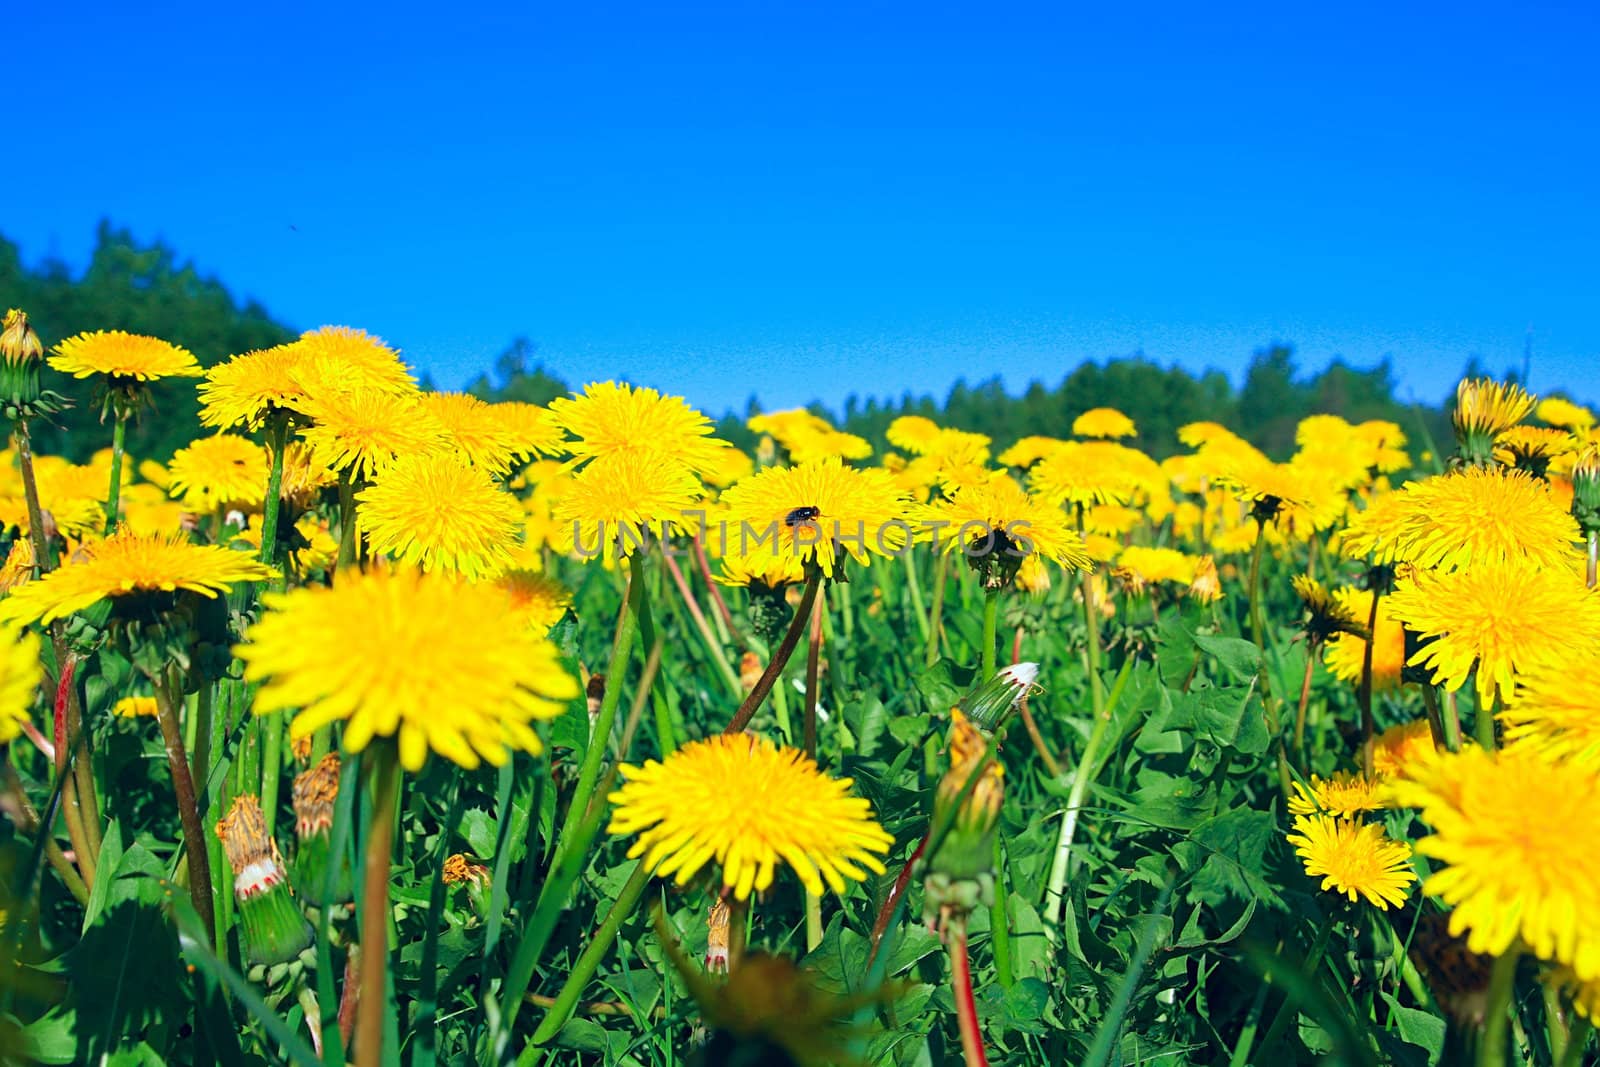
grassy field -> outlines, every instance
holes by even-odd
[[[543,407],[421,391],[395,353],[363,332],[331,328],[203,370],[182,348],[122,333],[42,340],[13,312],[0,336],[0,393],[13,434],[0,479],[8,553],[0,578],[0,739],[7,741],[0,836],[0,1052],[15,1062],[389,1064],[1581,1064],[1595,1061],[1590,1017],[1600,1004],[1600,601],[1594,593],[1600,474],[1591,412],[1487,380],[1461,383],[1453,441],[1411,441],[1396,424],[1309,417],[1281,463],[1214,422],[1184,427],[1185,452],[1158,462],[1126,443],[1138,430],[1115,409],[1093,409],[1050,436],[998,441],[904,416],[879,448],[801,410],[755,417],[753,455],[722,444],[686,400],[601,382]],[[124,453],[125,430],[161,378],[199,390],[193,441],[164,466]],[[104,449],[83,466],[31,451],[30,435],[66,403],[103,409]],[[39,390],[42,361],[75,376],[69,397]]]

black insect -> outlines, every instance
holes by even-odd
[[[821,509],[816,506],[805,506],[792,509],[785,518],[785,524],[791,528],[813,523],[821,514]]]

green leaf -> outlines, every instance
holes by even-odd
[[[1237,683],[1247,682],[1258,674],[1261,660],[1260,651],[1253,642],[1231,637],[1194,635],[1192,639],[1195,645],[1217,661],[1218,665]]]
[[[1248,755],[1257,755],[1269,748],[1270,738],[1264,722],[1264,713],[1257,702],[1251,700],[1254,690],[1252,686],[1234,686],[1225,688],[1199,688],[1177,696],[1166,725],[1174,729],[1186,730],[1198,739]]]
[[[1191,876],[1188,900],[1217,907],[1230,897],[1247,903],[1255,899],[1271,907],[1283,908],[1282,899],[1272,885],[1263,878],[1266,850],[1276,832],[1275,820],[1270,813],[1247,808],[1236,808],[1216,816],[1196,827],[1187,841],[1179,843],[1172,853]]]
[[[1446,1035],[1446,1024],[1445,1020],[1429,1012],[1415,1008],[1403,1007],[1393,995],[1384,992],[1384,998],[1396,1023],[1401,1038],[1409,1044],[1417,1046],[1426,1051],[1428,1067],[1436,1067],[1442,1058]]]
[[[498,828],[495,818],[488,812],[482,809],[475,808],[466,811],[460,821],[458,832],[474,855],[481,859],[490,859],[496,855],[495,847]]]

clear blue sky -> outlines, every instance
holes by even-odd
[[[1405,393],[1438,400],[1474,352],[1496,369],[1517,364],[1532,325],[1534,388],[1570,387],[1587,396],[1600,358],[1600,83],[1595,72],[1596,5],[1473,5],[666,4],[286,6],[56,4],[32,4],[6,21],[7,165],[0,169],[0,229],[33,261],[49,253],[81,265],[102,215],[173,247],[297,327],[349,323],[385,336],[443,385],[460,385],[520,333],[569,381],[628,376],[719,411],[757,393],[767,407],[910,389],[942,395],[956,377],[1055,382],[1079,361],[1132,353],[1238,375],[1253,349],[1276,339],[1296,344],[1302,367],[1394,356]]]

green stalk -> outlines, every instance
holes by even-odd
[[[1493,752],[1496,747],[1495,717],[1494,712],[1497,702],[1497,697],[1485,702],[1480,695],[1475,701],[1476,711],[1474,725],[1475,738],[1485,751]]]
[[[998,981],[1002,989],[1010,990],[1014,982],[1009,931],[1008,902],[1008,891],[1004,853],[1000,833],[993,835],[993,858],[995,876],[994,901],[991,907],[991,932],[993,953]]]
[[[1064,901],[1064,887],[1069,874],[1071,849],[1080,812],[1089,789],[1100,768],[1100,752],[1134,662],[1130,656],[1120,671],[1109,700],[1104,708],[1096,711],[1090,735],[1078,764],[1069,794],[1058,839],[1045,899],[1045,918],[1047,936],[1053,941]]]
[[[180,820],[192,902],[208,935],[214,934],[215,923],[208,841],[200,821],[194,783],[185,751],[178,716],[178,706],[182,689],[182,670],[176,664],[163,673],[151,676],[157,707],[157,719],[162,734]]]
[[[926,642],[928,638],[928,628],[914,555],[908,545],[901,555],[905,561],[907,592],[911,603],[912,615],[922,640]]]
[[[925,664],[930,667],[939,659],[939,648],[942,629],[943,607],[947,582],[948,554],[941,553],[936,563],[932,604],[929,610],[925,659]]]
[[[343,570],[355,562],[356,555],[356,536],[355,525],[356,513],[355,490],[350,470],[340,471],[340,477],[338,490],[340,515],[340,539],[336,570]]]
[[[277,535],[279,520],[284,457],[289,431],[288,417],[286,413],[279,412],[274,415],[268,429],[270,456],[269,478],[263,508],[261,535],[260,561],[269,565],[276,565]],[[341,477],[341,493],[345,481]]]
[[[574,965],[551,1007],[516,1061],[519,1066],[534,1063],[540,1047],[552,1039],[570,1017],[584,989],[615,940],[623,922],[631,915],[650,879],[646,864],[641,860],[613,903],[610,910]]]
[[[1509,1032],[1510,1013],[1516,972],[1521,953],[1521,944],[1514,944],[1495,960],[1492,968],[1478,1058],[1478,1067],[1503,1067],[1506,1063],[1506,1048]]]
[[[1265,542],[1265,522],[1257,517],[1258,531],[1252,551],[1249,573],[1249,606],[1252,634],[1260,654],[1261,665],[1258,676],[1268,729],[1276,752],[1281,793],[1286,797],[1291,795],[1290,775],[1278,711],[1270,685],[1270,670],[1268,663],[1267,636],[1260,587],[1261,565]]]
[[[980,658],[981,666],[979,678],[979,685],[994,676],[996,659],[996,630],[998,606],[1000,590],[996,588],[985,588],[982,639]]]
[[[821,581],[821,572],[814,570],[807,578],[800,603],[778,648],[771,656],[763,673],[724,730],[725,734],[743,731],[777,681],[792,655],[810,619]]]
[[[808,644],[803,731],[803,747],[807,756],[815,759],[817,750],[817,708],[819,697],[820,652],[823,642],[822,622],[826,604],[826,597],[814,598],[811,607],[810,634]]]
[[[1269,1054],[1291,1020],[1299,1015],[1299,1008],[1293,999],[1286,997],[1278,1009],[1261,1042],[1262,1055]],[[1332,920],[1318,924],[1313,944],[1306,958],[1304,973],[1308,979],[1314,978],[1319,968],[1335,924]]]
[[[397,749],[393,741],[385,738],[369,745],[373,791],[367,834],[360,930],[361,960],[359,975],[359,997],[355,1034],[356,1067],[380,1067],[383,1062],[383,1036],[387,1010],[387,983],[389,967],[387,940],[390,920],[389,885],[400,778]]]
[[[261,733],[262,747],[262,769],[260,795],[263,814],[269,830],[275,833],[282,759],[282,741],[286,727],[285,716],[271,715],[258,718]]]
[[[736,699],[742,699],[743,691],[739,676],[730,663],[721,642],[713,631],[685,576],[664,545],[661,558],[677,589],[693,622],[723,679]]]
[[[117,527],[120,510],[120,487],[125,449],[125,438],[127,417],[119,405],[114,416],[110,478],[106,508],[105,533],[109,536]]]
[[[628,590],[618,616],[610,661],[605,675],[606,685],[600,708],[588,742],[566,822],[557,841],[553,862],[558,866],[569,848],[573,847],[573,832],[584,822],[609,744],[621,693],[625,687],[625,673],[638,625],[638,608],[645,591],[645,577],[641,550],[629,555],[630,573]]]
[[[1374,740],[1376,731],[1373,707],[1374,694],[1373,673],[1373,663],[1378,624],[1379,604],[1381,597],[1379,589],[1375,587],[1371,589],[1372,599],[1367,622],[1367,639],[1364,646],[1362,678],[1359,693],[1362,717],[1362,755],[1363,773],[1370,778],[1373,773]]]
[[[1590,1036],[1594,1029],[1589,1020],[1581,1016],[1575,1016],[1570,1031],[1564,1053],[1559,1062],[1559,1067],[1581,1067]]]

